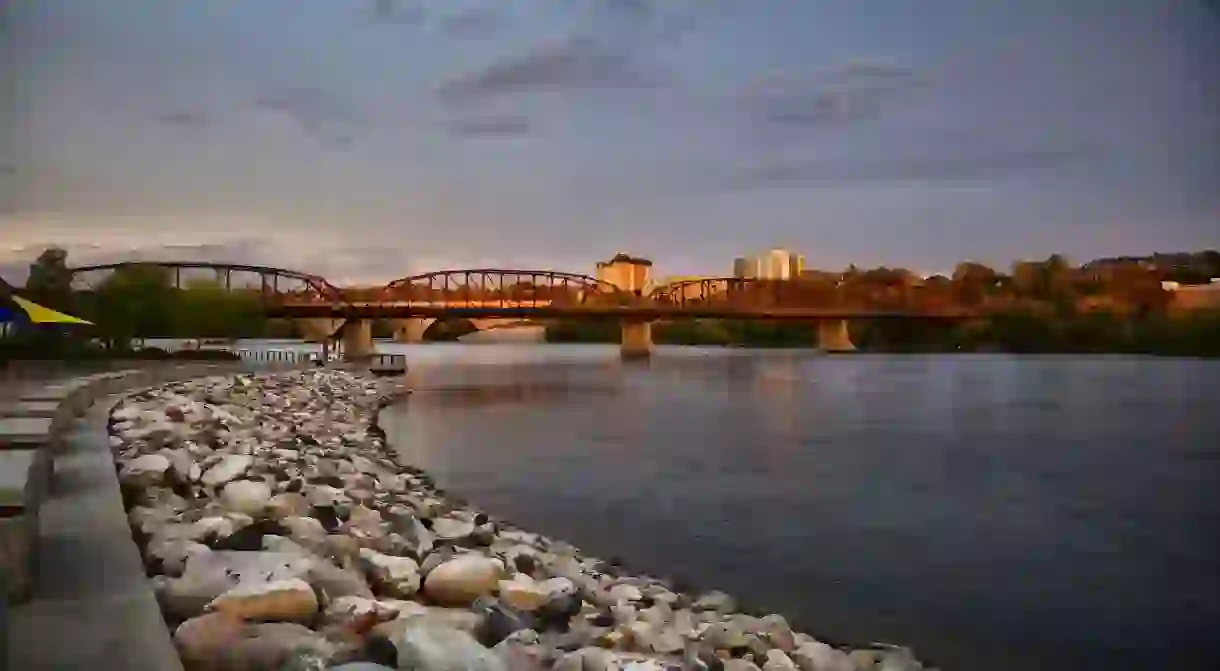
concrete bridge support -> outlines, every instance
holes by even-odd
[[[353,319],[347,321],[343,328],[343,351],[345,359],[350,361],[370,358],[375,354],[376,350],[372,335],[372,321],[368,319]]]
[[[433,318],[406,318],[392,320],[393,334],[394,341],[398,343],[419,343],[423,341],[423,336],[428,327],[432,325],[436,320]]]
[[[297,320],[306,342],[323,343],[335,337],[343,325],[345,320],[341,318],[308,318]]]
[[[647,358],[651,355],[653,346],[651,334],[651,322],[645,321],[623,321],[621,328],[621,356],[625,359]]]
[[[855,351],[856,347],[851,341],[848,329],[848,320],[844,319],[822,320],[818,322],[818,336],[819,346],[827,352],[848,352]]]

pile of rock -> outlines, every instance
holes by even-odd
[[[169,385],[125,399],[111,411],[111,438],[131,525],[186,668],[211,671],[270,671],[410,669],[416,671],[584,671],[692,669],[787,671],[909,671],[922,668],[906,650],[882,647],[845,652],[793,631],[781,616],[756,617],[736,612],[733,600],[720,592],[689,596],[654,578],[628,575],[561,542],[527,532],[446,499],[423,472],[396,464],[375,421],[388,391],[376,381],[332,369],[272,375],[214,377]]]

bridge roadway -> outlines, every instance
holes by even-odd
[[[949,310],[922,312],[843,308],[744,306],[719,304],[701,305],[671,305],[642,302],[631,305],[554,304],[549,301],[529,301],[512,304],[508,301],[475,301],[453,302],[402,301],[398,302],[355,302],[343,304],[309,303],[286,304],[268,307],[267,316],[279,318],[335,318],[358,319],[403,318],[509,318],[536,319],[584,317],[618,318],[634,321],[648,321],[672,318],[786,320],[918,319],[949,320],[967,319],[975,315],[967,311]]]

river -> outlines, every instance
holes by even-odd
[[[614,347],[539,345],[381,345],[382,350],[407,353],[416,394],[384,413],[390,439],[404,456],[432,472],[442,486],[520,525],[567,540],[600,557],[620,556],[630,568],[728,591],[762,610],[785,613],[804,629],[831,641],[903,643],[946,671],[1220,669],[1214,636],[1220,615],[1220,362],[1136,357],[814,355],[806,352],[662,348],[649,364],[620,364]]]

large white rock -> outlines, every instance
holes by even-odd
[[[312,587],[305,581],[298,578],[278,581],[241,583],[223,593],[206,606],[205,611],[228,613],[247,621],[283,621],[310,622],[318,610],[318,601]]]
[[[531,612],[540,608],[549,601],[558,596],[572,593],[575,589],[574,585],[571,580],[561,577],[540,581],[536,581],[524,574],[515,574],[511,580],[500,580],[499,585],[499,593],[502,600],[515,609],[527,612]]]
[[[307,547],[321,542],[326,539],[328,533],[319,520],[312,517],[291,516],[283,518],[278,522],[289,530],[291,539]]]
[[[208,486],[214,486],[221,485],[230,481],[245,473],[253,463],[253,457],[248,455],[234,454],[225,457],[218,463],[207,470],[202,476],[202,483]]]
[[[437,538],[449,540],[454,540],[464,538],[474,532],[475,526],[473,522],[469,520],[446,516],[447,517],[439,517],[432,520],[432,532]]]
[[[382,554],[368,548],[361,548],[359,556],[363,567],[376,588],[384,594],[397,598],[407,598],[417,593],[420,586],[420,567],[414,560],[404,557],[398,557]]]
[[[498,586],[503,567],[498,561],[477,554],[464,554],[445,561],[432,570],[425,579],[423,591],[428,598],[438,603],[446,605],[468,605],[481,596],[492,593]]]
[[[222,504],[227,510],[257,517],[261,516],[266,511],[271,498],[271,489],[264,481],[246,480],[235,480],[227,483],[221,492],[220,499]]]
[[[772,649],[767,652],[766,660],[762,667],[762,671],[800,671],[797,665],[782,651],[778,649]]]

